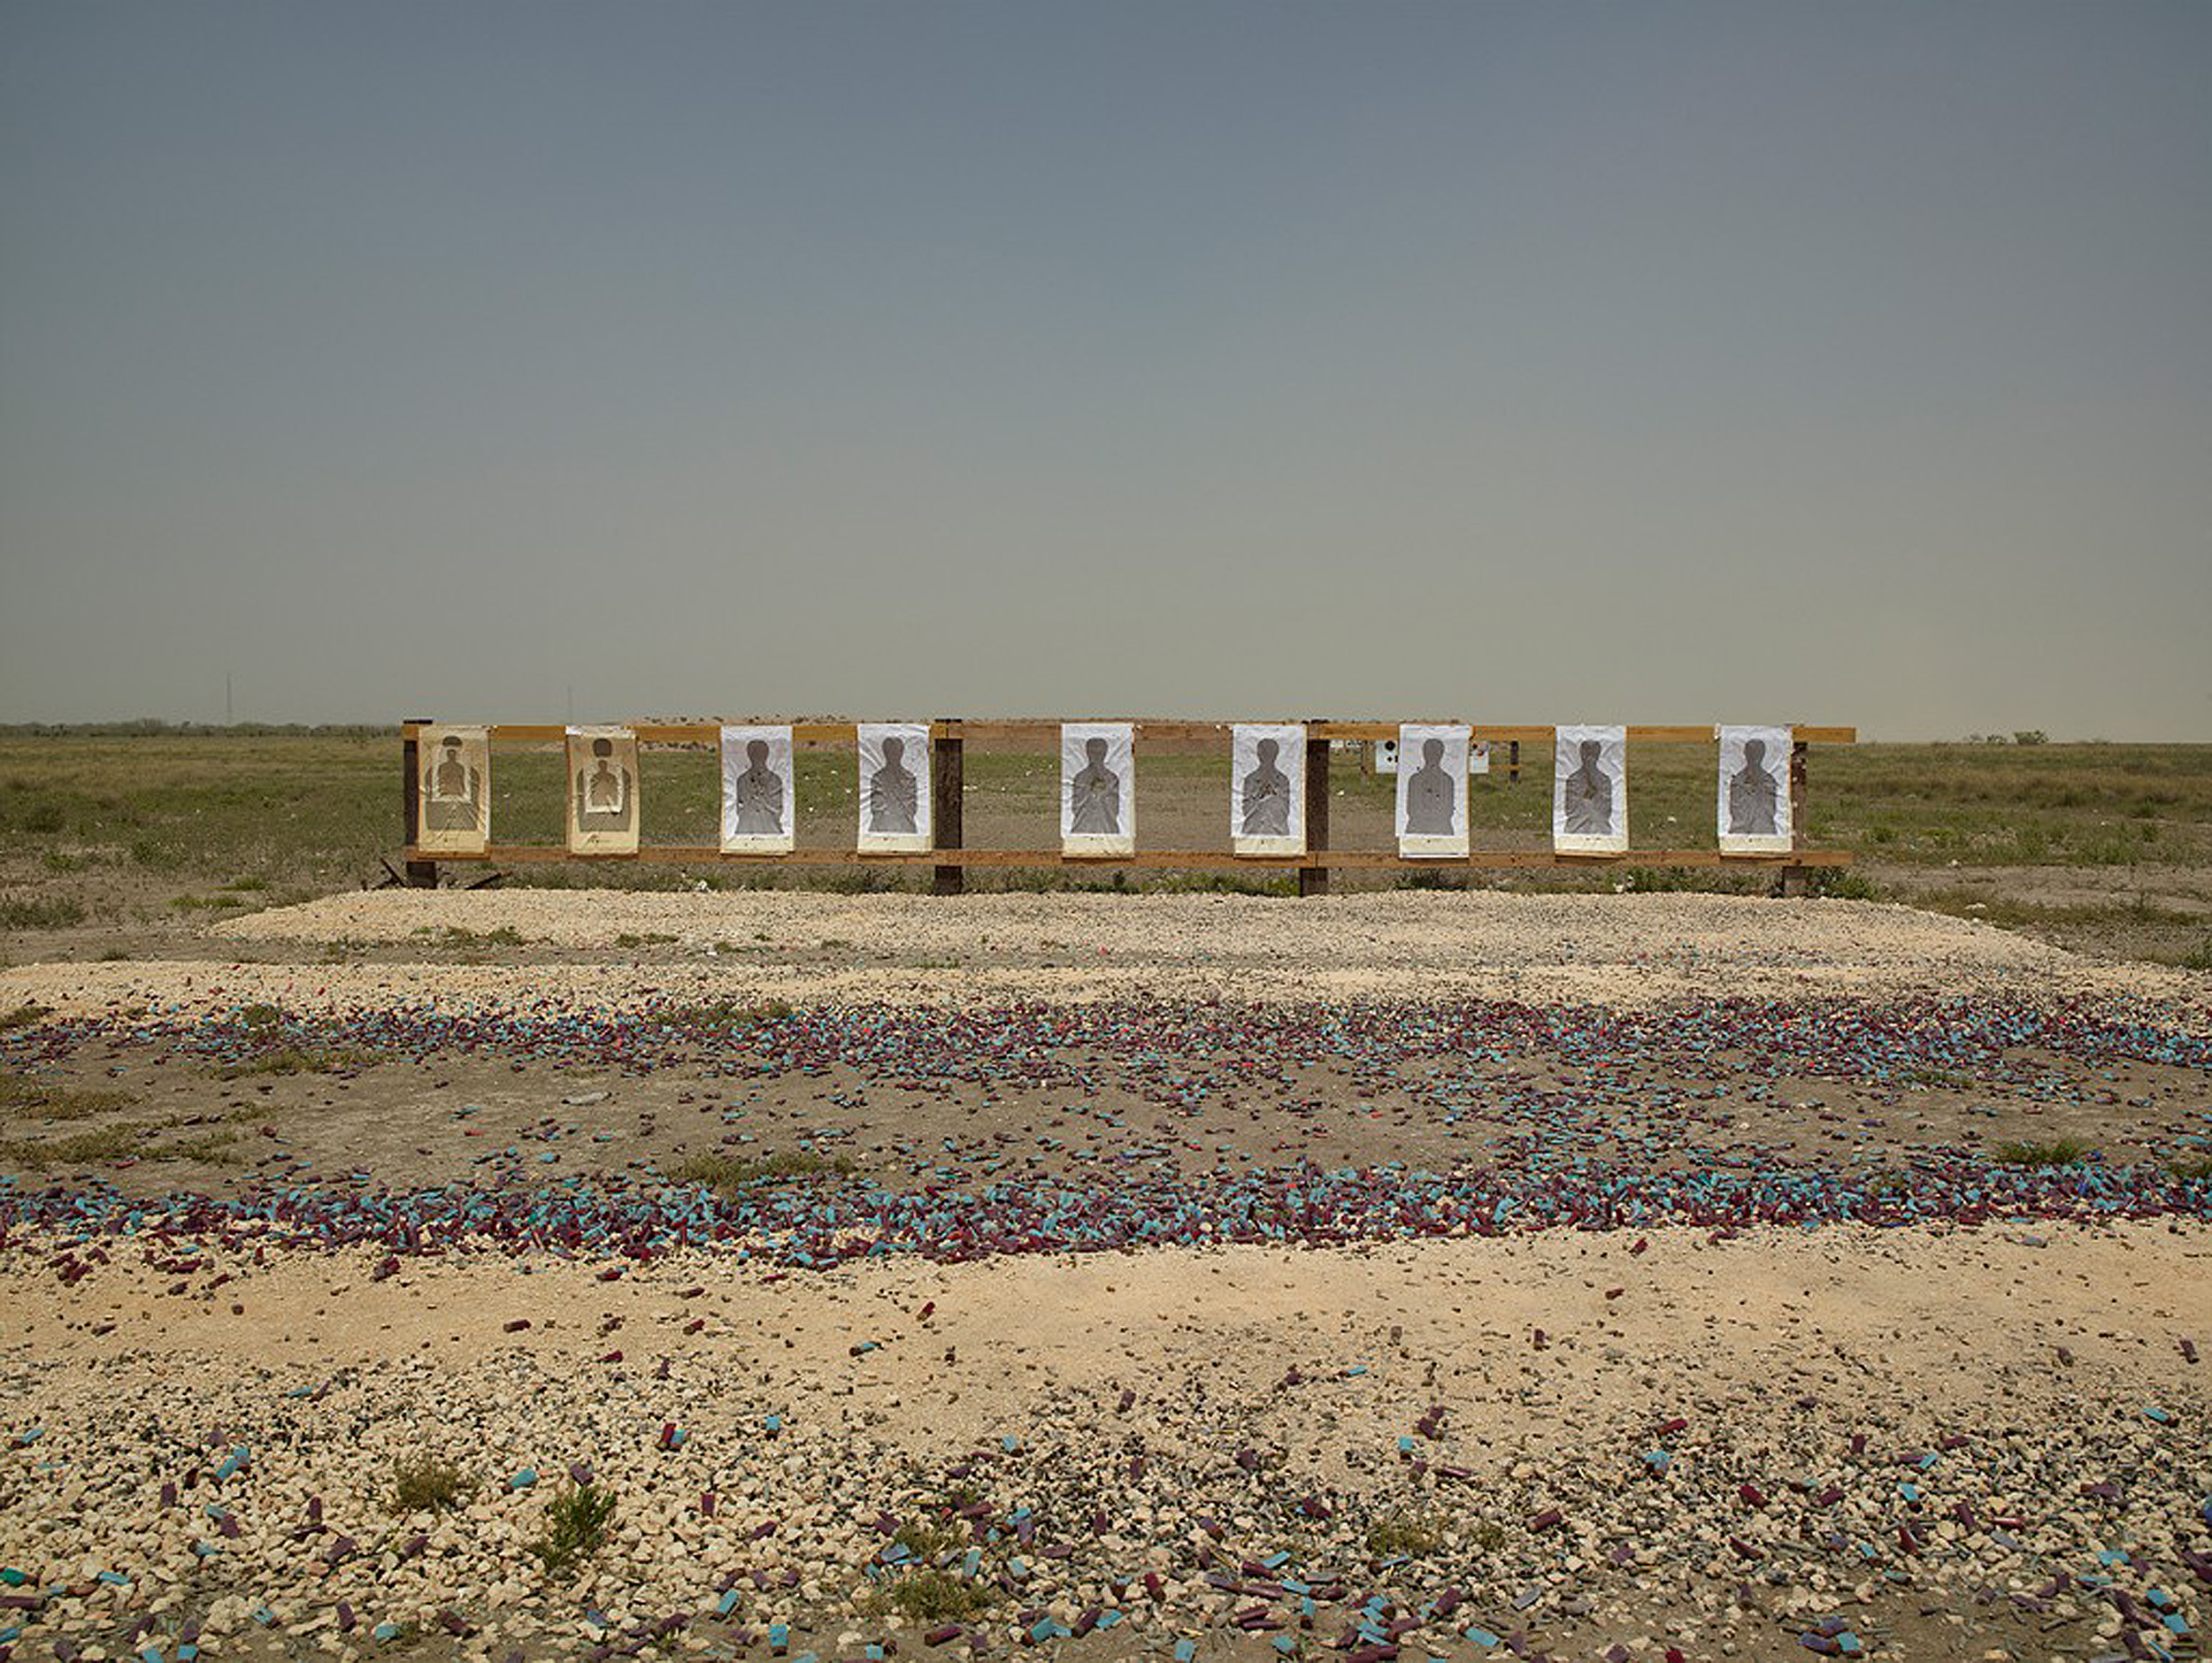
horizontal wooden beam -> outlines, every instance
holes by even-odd
[[[956,738],[987,743],[1056,738],[1061,724],[1047,721],[956,721],[928,724],[932,739]],[[1138,744],[1227,741],[1232,723],[1140,720],[1134,724]],[[636,724],[631,729],[642,745],[714,745],[718,742],[719,723]],[[1307,724],[1309,739],[1371,741],[1397,739],[1399,723],[1320,721]],[[1712,724],[1629,725],[1626,735],[1632,743],[1712,744],[1716,739]],[[850,748],[857,742],[854,723],[799,723],[791,724],[795,743],[806,747]],[[566,738],[564,725],[501,724],[488,727],[494,743],[516,746],[559,744]],[[1547,744],[1555,736],[1552,725],[1471,725],[1472,740],[1494,743]],[[1858,740],[1855,726],[1796,726],[1793,736],[1798,743],[1852,744]],[[402,740],[415,740],[425,724],[403,724]]]
[[[775,854],[726,854],[715,846],[652,846],[631,854],[575,855],[560,845],[495,845],[479,855],[406,849],[408,860],[521,865],[559,862],[718,864],[764,867],[781,865],[1001,868],[1124,868],[1165,870],[1294,870],[1317,867],[1341,870],[1526,870],[1580,867],[1769,868],[1789,866],[1837,868],[1852,865],[1854,856],[1847,851],[1809,849],[1764,854],[1725,854],[1715,850],[1647,849],[1610,855],[1567,854],[1547,850],[1477,850],[1463,857],[1411,859],[1386,850],[1314,850],[1299,855],[1256,857],[1214,850],[1148,850],[1128,856],[1070,856],[1057,850],[940,849],[914,853],[864,853],[851,849],[815,848]]]

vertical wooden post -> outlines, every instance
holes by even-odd
[[[1325,851],[1329,847],[1330,771],[1333,746],[1328,739],[1309,738],[1305,747],[1305,831],[1309,851]],[[1298,873],[1298,893],[1302,897],[1328,893],[1329,868],[1317,865],[1300,867]]]
[[[1509,785],[1519,782],[1521,770],[1520,740],[1515,740],[1509,742]]]
[[[403,849],[412,850],[416,844],[419,823],[420,769],[419,742],[411,729],[432,718],[409,717],[403,731],[402,754],[403,771]],[[434,860],[407,859],[404,863],[404,875],[409,886],[436,887],[439,864]]]
[[[1803,848],[1805,842],[1804,820],[1809,746],[1801,740],[1793,743],[1789,766],[1789,786],[1793,850]],[[1781,874],[1780,893],[1786,897],[1803,897],[1809,888],[1809,869],[1793,863],[1784,866]]]
[[[957,719],[943,718],[940,724],[947,731],[932,741],[933,842],[938,850],[964,848],[964,742]],[[948,895],[964,893],[965,868],[957,864],[937,864],[933,869],[933,893]]]

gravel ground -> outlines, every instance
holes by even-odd
[[[1071,1653],[1160,1652],[1188,1635],[1210,1656],[1274,1656],[1277,1634],[1309,1645],[1354,1635],[1374,1598],[1402,1655],[1479,1658],[1512,1636],[1525,1655],[1802,1656],[1824,1621],[1886,1656],[2093,1656],[2198,1613],[2212,1397],[2182,1344],[2212,1329],[2212,1243],[2200,1231],[2120,1229],[1720,1238],[1701,1232],[1435,1242],[1354,1253],[1244,1249],[945,1267],[882,1263],[780,1278],[711,1254],[676,1254],[620,1276],[567,1261],[417,1261],[384,1278],[360,1255],[276,1258],[116,1243],[108,1261],[65,1284],[50,1241],[19,1241],[5,1257],[0,1562],[27,1569],[40,1633],[125,1652],[131,1614],[165,1648],[194,1621],[204,1644],[380,1652],[375,1629],[477,1657],[665,1636],[680,1650],[760,1647],[780,1622],[793,1656],[956,1637],[886,1603],[924,1568],[901,1562],[894,1532],[991,1599],[957,1622],[963,1645],[1017,1645],[1118,1614]],[[547,1577],[528,1553],[555,1494],[584,1471],[618,1502],[611,1538],[571,1577]],[[475,1489],[454,1514],[393,1514],[396,1474],[423,1456],[449,1461]]]
[[[210,939],[294,954],[290,963],[157,962],[18,968],[0,974],[0,1000],[35,1001],[71,1015],[137,1004],[167,1011],[261,1000],[301,1010],[431,1000],[446,1008],[499,1008],[549,999],[621,1004],[656,996],[962,1003],[1146,999],[1273,1000],[1490,998],[1635,1005],[1690,998],[2050,992],[2207,1005],[2212,975],[2088,961],[1991,927],[1880,904],[1833,900],[1785,902],[1694,894],[1601,896],[1404,892],[1288,901],[1240,896],[979,895],[854,897],[784,892],[685,894],[618,892],[380,892],[267,911],[213,927]],[[499,962],[403,964],[297,963],[298,949],[366,943],[451,944]],[[605,962],[544,962],[545,954],[596,950],[622,957]]]
[[[1140,954],[1153,962],[1325,969],[1345,966],[1430,970],[1643,964],[1661,945],[1674,958],[1720,957],[1740,965],[1880,969],[1911,963],[1990,969],[2047,967],[2065,956],[2018,935],[1896,907],[1833,900],[1787,902],[1706,894],[1527,895],[1502,892],[1395,892],[1292,900],[1233,895],[999,894],[941,898],[899,894],[861,896],[767,891],[692,894],[613,891],[388,892],[342,896],[252,915],[216,926],[211,933],[238,939],[404,940],[454,926],[479,934],[511,930],[530,944],[609,947],[622,935],[664,934],[694,949],[717,942],[772,953],[837,939],[861,957],[889,954],[1018,964],[1064,958],[1071,948],[1116,960]]]

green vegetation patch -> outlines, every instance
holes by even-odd
[[[995,1603],[990,1591],[947,1570],[930,1567],[893,1573],[892,1580],[872,1598],[867,1606],[872,1613],[895,1613],[916,1624],[934,1624],[960,1621],[981,1613]]]
[[[50,1121],[82,1118],[127,1107],[137,1100],[131,1092],[111,1088],[70,1088],[19,1074],[0,1075],[0,1109],[32,1111]]]
[[[1900,1077],[1908,1084],[1928,1088],[1955,1091],[1966,1089],[1970,1083],[1965,1076],[1950,1070],[1914,1066],[1902,1071]]]
[[[218,1128],[165,1143],[151,1142],[152,1134],[180,1123],[173,1120],[157,1124],[133,1121],[92,1129],[65,1137],[41,1139],[19,1138],[0,1141],[0,1165],[32,1170],[98,1164],[129,1159],[146,1161],[188,1161],[214,1165],[237,1165],[236,1131]],[[0,1102],[11,1107],[28,1107],[51,1122],[114,1110],[134,1100],[127,1092],[52,1092],[15,1076],[0,1077]]]
[[[372,1060],[356,1053],[333,1048],[302,1047],[287,1046],[268,1051],[249,1059],[216,1068],[211,1073],[219,1080],[342,1072],[365,1066]]]
[[[0,900],[0,929],[14,931],[52,930],[72,928],[84,923],[88,913],[82,901],[72,896],[33,896]]]
[[[2032,1168],[2057,1167],[2077,1164],[2091,1157],[2095,1152],[2093,1146],[2077,1138],[2062,1138],[2047,1142],[2009,1141],[1997,1145],[1991,1153],[1991,1159],[2000,1164]]]
[[[793,1015],[793,1006],[780,999],[757,1001],[724,1000],[696,1005],[675,1007],[661,1012],[658,1019],[665,1026],[682,1029],[718,1031],[751,1026],[764,1022],[787,1018]]]
[[[689,1157],[672,1167],[664,1176],[673,1184],[700,1184],[719,1194],[727,1195],[760,1183],[791,1181],[820,1176],[847,1176],[857,1169],[847,1156],[826,1157],[810,1152],[799,1151],[755,1156],[741,1156],[717,1153]]]
[[[548,1504],[545,1527],[526,1549],[549,1577],[572,1575],[581,1562],[603,1544],[618,1503],[612,1492],[593,1484],[580,1484],[553,1498]]]
[[[463,1505],[475,1491],[476,1483],[455,1463],[426,1458],[403,1460],[395,1469],[393,1492],[387,1509],[396,1516],[450,1510]]]
[[[893,1543],[904,1548],[917,1560],[927,1563],[941,1560],[949,1554],[963,1551],[967,1544],[968,1537],[955,1526],[924,1521],[910,1521],[902,1524],[892,1538]]]
[[[1448,1535],[1448,1521],[1436,1515],[1399,1508],[1376,1520],[1369,1528],[1366,1539],[1369,1551],[1378,1558],[1418,1558],[1433,1552],[1444,1545]]]
[[[228,1166],[240,1164],[242,1158],[235,1147],[237,1133],[227,1130],[217,1130],[204,1133],[197,1137],[155,1146],[143,1152],[142,1158],[149,1160],[182,1160],[213,1165]]]
[[[0,1167],[33,1170],[102,1164],[143,1153],[142,1139],[149,1128],[141,1123],[124,1123],[49,1140],[19,1139],[0,1140]]]

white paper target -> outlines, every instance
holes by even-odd
[[[483,854],[488,846],[490,794],[488,730],[482,726],[425,725],[418,731],[417,765],[419,771],[416,846],[426,853]]]
[[[1463,724],[1402,724],[1399,732],[1396,783],[1396,826],[1400,854],[1406,858],[1448,858],[1467,855],[1470,847],[1468,772],[1471,728]]]
[[[788,725],[724,726],[719,732],[722,781],[721,847],[725,852],[748,854],[790,853],[795,847],[795,793],[791,729]]]
[[[1627,803],[1624,726],[1558,726],[1555,731],[1554,843],[1557,852],[1581,854],[1617,854],[1627,848]]]
[[[637,742],[634,732],[619,726],[569,726],[566,731],[567,797],[566,812],[567,847],[579,855],[635,854],[640,839]]]
[[[1135,843],[1135,785],[1133,725],[1126,723],[1064,724],[1061,728],[1060,809],[1063,853],[1072,855],[1109,856],[1133,854]]]
[[[859,831],[857,847],[864,852],[923,852],[932,847],[932,796],[930,737],[927,724],[857,724]]]
[[[1719,846],[1723,853],[1786,853],[1794,846],[1789,775],[1794,731],[1790,726],[1723,725],[1717,730],[1719,741],[1717,809]]]
[[[1259,856],[1297,854],[1306,852],[1305,764],[1306,730],[1303,724],[1239,724],[1233,726],[1230,814],[1232,847],[1237,855]]]

